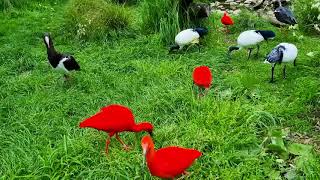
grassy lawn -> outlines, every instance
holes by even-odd
[[[316,126],[320,117],[320,65],[319,58],[307,57],[308,52],[320,51],[319,37],[304,36],[297,30],[281,31],[265,23],[264,28],[274,29],[277,35],[275,40],[263,44],[258,58],[247,59],[245,50],[234,53],[231,60],[226,58],[227,47],[234,44],[240,31],[235,30],[228,38],[228,43],[220,29],[211,29],[210,34],[204,42],[200,53],[193,47],[186,53],[168,54],[168,49],[159,43],[158,35],[144,35],[137,31],[132,35],[106,42],[96,41],[82,42],[64,35],[62,4],[53,5],[39,4],[32,8],[0,14],[0,176],[4,179],[47,179],[51,178],[82,179],[153,179],[144,164],[140,141],[144,133],[121,133],[122,139],[133,148],[127,153],[116,140],[112,139],[109,150],[109,155],[105,156],[105,141],[108,134],[91,129],[78,129],[79,122],[95,113],[102,107],[114,103],[126,105],[132,109],[137,122],[150,121],[155,125],[154,138],[156,149],[169,145],[177,145],[200,150],[204,154],[189,170],[192,174],[188,179],[274,179],[285,176],[292,171],[297,178],[320,179],[320,133]],[[72,74],[72,81],[64,83],[62,75],[52,70],[48,63],[45,47],[42,38],[43,32],[52,32],[57,51],[72,52],[80,64],[82,71]],[[302,163],[297,163],[296,158],[290,157],[280,164],[277,152],[267,152],[265,140],[274,128],[289,132],[284,141],[287,145],[294,142],[312,145],[313,149],[312,158],[306,158]],[[276,67],[274,84],[270,84],[271,69],[270,65],[263,64],[263,57],[280,42],[290,42],[296,44],[299,50],[296,68],[291,65],[287,66],[287,79],[282,80],[282,67]],[[212,70],[214,78],[213,85],[207,96],[200,100],[193,96],[191,75],[194,67],[207,64]],[[295,168],[289,168],[291,163]]]

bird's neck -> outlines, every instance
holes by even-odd
[[[49,49],[47,46],[47,52],[48,58],[51,63],[55,63],[59,61],[62,57],[62,55],[56,51],[54,47],[52,45]]]
[[[149,168],[152,168],[153,164],[152,166],[153,163],[153,161],[155,154],[155,152],[154,145],[151,145],[149,148],[149,149],[146,155],[146,160]]]
[[[137,123],[139,124],[135,124],[132,128],[131,131],[134,132],[140,132],[145,130],[144,125],[144,123]]]
[[[52,56],[56,56],[58,54],[55,49],[53,45],[52,44],[49,48],[47,45],[47,53],[49,57]]]

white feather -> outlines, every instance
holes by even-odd
[[[288,43],[281,43],[277,46],[284,46],[285,48],[284,52],[283,53],[283,58],[282,62],[292,62],[296,59],[298,54],[298,50],[296,46],[292,44]]]
[[[200,43],[199,42],[200,35],[197,32],[192,29],[187,29],[182,31],[176,35],[175,40],[176,44],[178,44],[181,50],[185,45]]]
[[[59,63],[55,69],[58,70],[63,71],[67,73],[69,72],[65,67],[63,63],[67,60],[68,60],[68,57],[65,57],[59,61]]]
[[[255,32],[255,30],[247,30],[249,31],[245,31],[240,34],[237,40],[238,46],[240,46],[240,48],[245,47],[256,45],[261,42],[265,40],[264,39],[263,36],[258,33]]]

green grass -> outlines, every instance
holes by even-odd
[[[157,148],[169,145],[177,145],[197,149],[203,152],[203,156],[188,170],[194,173],[189,179],[271,179],[279,175],[281,169],[276,161],[277,157],[275,153],[265,153],[265,149],[261,145],[271,128],[290,128],[291,132],[306,134],[319,144],[320,137],[314,126],[319,118],[320,96],[320,74],[319,59],[313,59],[305,55],[311,51],[319,51],[319,38],[305,36],[300,40],[290,32],[286,35],[275,29],[278,35],[276,39],[262,45],[260,57],[246,61],[246,51],[235,52],[232,60],[226,59],[226,49],[235,42],[225,42],[222,33],[212,29],[204,44],[201,53],[197,53],[197,48],[190,48],[189,52],[169,55],[167,49],[159,44],[159,35],[127,37],[114,41],[81,43],[75,40],[65,38],[60,26],[64,20],[60,10],[63,4],[51,6],[42,3],[40,7],[32,9],[0,14],[0,118],[0,176],[4,179],[47,179],[52,178],[81,179],[152,179],[143,161],[140,139],[144,134],[123,133],[120,137],[134,149],[128,152],[123,151],[121,145],[113,138],[110,147],[110,153],[107,157],[104,153],[106,134],[92,129],[78,129],[79,122],[98,111],[100,107],[113,103],[119,103],[130,107],[136,116],[136,122],[149,121],[155,125],[154,140]],[[56,48],[61,51],[73,53],[84,71],[72,74],[73,80],[68,83],[63,82],[62,75],[52,70],[47,61],[44,44],[40,36],[47,31],[52,32]],[[287,70],[288,76],[286,80],[281,79],[281,67],[276,67],[275,73],[276,83],[272,84],[268,83],[270,76],[270,66],[262,63],[263,56],[279,43],[285,41],[296,43],[299,49],[298,67],[288,66]],[[212,68],[214,79],[213,86],[207,97],[199,100],[193,97],[191,76],[193,68],[198,65],[207,65]],[[302,167],[298,166],[297,172],[309,179],[319,179],[320,156],[316,152],[314,158]],[[228,37],[233,40],[237,37],[238,31]],[[291,137],[290,142],[299,141]]]

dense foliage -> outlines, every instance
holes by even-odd
[[[295,4],[296,12],[298,16],[299,26],[301,29],[308,33],[315,33],[320,34],[320,0],[299,0],[295,2]]]
[[[120,31],[126,28],[130,25],[130,15],[128,11],[124,7],[102,0],[97,0],[93,1],[89,0],[70,0],[70,1],[65,9],[65,30],[76,36],[81,39],[90,39],[105,38],[116,31]]]

